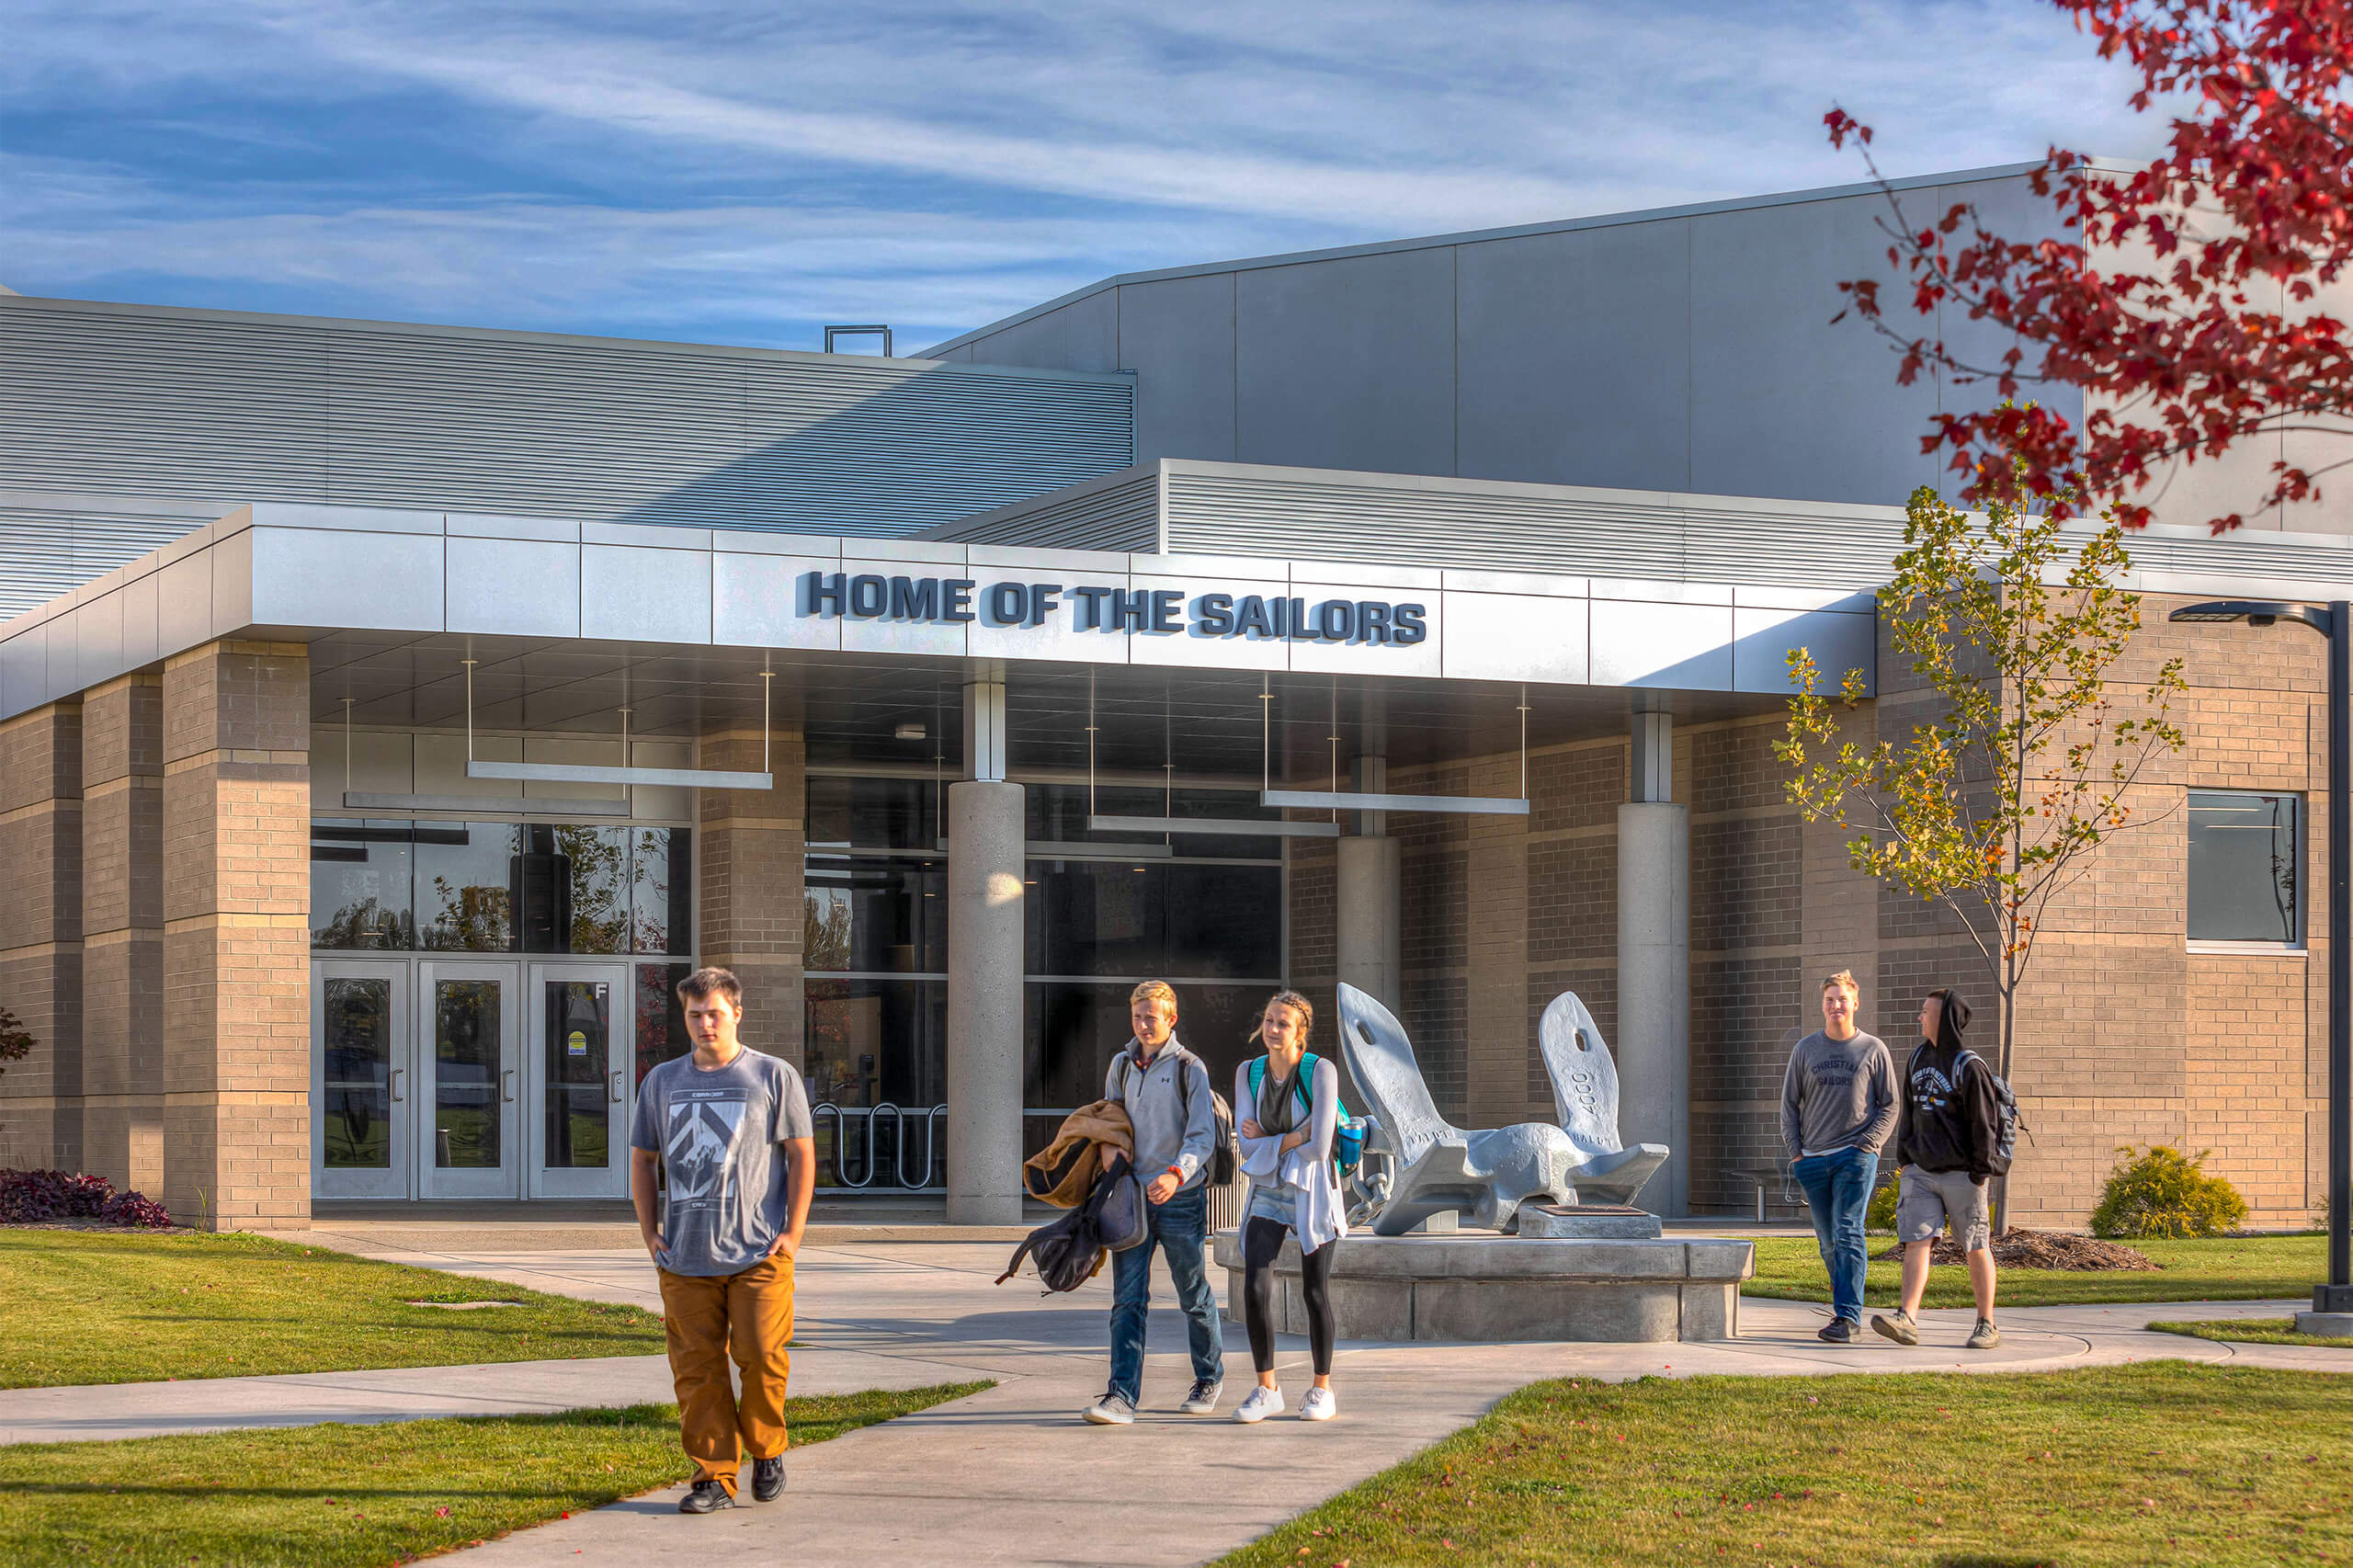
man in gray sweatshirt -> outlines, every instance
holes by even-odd
[[[1785,1074],[1780,1112],[1781,1137],[1798,1181],[1806,1195],[1831,1288],[1834,1320],[1818,1334],[1825,1343],[1850,1344],[1860,1327],[1868,1258],[1864,1225],[1881,1150],[1895,1128],[1902,1096],[1891,1053],[1883,1041],[1856,1027],[1859,988],[1850,971],[1843,971],[1824,981],[1820,998],[1824,1028],[1797,1042]]]
[[[1216,1294],[1207,1278],[1208,1176],[1217,1134],[1214,1092],[1207,1066],[1176,1038],[1176,996],[1170,985],[1154,979],[1135,986],[1131,998],[1131,1040],[1108,1065],[1104,1098],[1123,1105],[1133,1127],[1135,1172],[1146,1184],[1148,1232],[1143,1242],[1112,1256],[1111,1374],[1107,1392],[1081,1415],[1093,1425],[1130,1425],[1140,1401],[1153,1254],[1164,1249],[1179,1305],[1186,1317],[1194,1382],[1178,1410],[1190,1415],[1211,1415],[1221,1398],[1222,1375],[1222,1333]]]

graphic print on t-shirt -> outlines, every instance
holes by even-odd
[[[742,1087],[674,1093],[669,1102],[664,1154],[667,1174],[669,1201],[674,1208],[724,1205],[733,1167],[732,1154],[746,1112],[747,1094]]]

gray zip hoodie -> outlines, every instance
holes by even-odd
[[[1124,1104],[1133,1130],[1136,1176],[1147,1183],[1172,1166],[1179,1172],[1183,1188],[1201,1181],[1215,1142],[1215,1123],[1208,1067],[1173,1035],[1154,1056],[1150,1067],[1139,1073],[1132,1062],[1136,1043],[1132,1038],[1108,1065],[1103,1098]]]

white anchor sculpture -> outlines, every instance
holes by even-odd
[[[1529,1122],[1483,1131],[1456,1129],[1437,1111],[1403,1026],[1379,1001],[1349,984],[1337,987],[1343,1052],[1351,1078],[1377,1123],[1367,1149],[1393,1165],[1386,1179],[1372,1176],[1362,1187],[1372,1231],[1377,1235],[1401,1235],[1434,1214],[1455,1212],[1472,1227],[1516,1232],[1518,1210],[1523,1203],[1630,1202],[1670,1153],[1665,1145],[1645,1143],[1624,1149],[1617,1130],[1619,1090],[1614,1063],[1590,1013],[1573,993],[1563,993],[1548,1006],[1539,1027],[1539,1043],[1554,1091],[1559,1125]]]

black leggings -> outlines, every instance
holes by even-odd
[[[1273,1369],[1275,1262],[1290,1228],[1280,1221],[1259,1216],[1249,1218],[1244,1231],[1245,1320],[1255,1369],[1262,1374]],[[1336,1248],[1329,1242],[1302,1258],[1302,1293],[1308,1315],[1308,1332],[1314,1371],[1318,1377],[1330,1374],[1336,1324],[1328,1294],[1328,1280]]]

